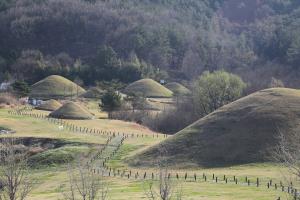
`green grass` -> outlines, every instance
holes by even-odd
[[[31,86],[31,91],[30,96],[34,98],[49,99],[53,99],[66,97],[70,97],[83,94],[85,90],[76,84],[69,80],[61,76],[53,75],[51,75],[40,81]]]
[[[286,172],[286,169],[272,163],[256,163],[258,164],[241,165],[219,168],[206,168],[194,167],[180,168],[180,166],[172,166],[171,173],[179,173],[184,199],[193,200],[203,200],[207,199],[211,200],[248,200],[252,199],[261,200],[273,200],[279,197],[284,198],[285,194],[273,189],[267,189],[266,184],[268,180],[273,179],[275,183],[283,179],[282,172]],[[73,133],[65,130],[59,131],[57,126],[46,121],[32,118],[25,116],[16,116],[8,115],[7,110],[0,110],[0,125],[18,131],[14,135],[18,137],[26,137],[51,138],[63,140],[72,143],[67,145],[40,155],[40,160],[47,162],[48,160],[60,161],[62,157],[72,155],[79,153],[86,153],[90,151],[87,145],[103,145],[107,139],[107,136]],[[68,172],[67,168],[64,164],[54,165],[31,169],[30,174],[37,182],[33,190],[29,196],[28,200],[56,200],[62,198],[60,191],[61,185],[65,185],[68,180]],[[142,167],[130,167],[126,161],[126,159],[163,140],[163,138],[160,134],[159,137],[136,137],[126,139],[124,144],[112,160],[108,164],[112,167],[141,172],[157,172],[157,168]],[[104,177],[109,187],[109,200],[136,200],[145,199],[144,181],[117,177]],[[151,134],[151,131],[136,124],[113,120],[96,119],[87,121],[77,120],[65,120],[71,123],[81,126],[124,132],[133,132],[139,134]],[[237,176],[240,182],[247,176],[253,181],[258,177],[263,181],[264,186],[260,187],[241,185],[219,183],[217,184],[212,181],[206,182],[200,179],[196,182],[192,181],[192,176],[195,172],[201,176],[204,171],[210,179],[213,172],[216,176],[221,177],[225,174],[232,179],[233,176]],[[186,172],[189,174],[188,181],[183,181],[183,176]],[[82,143],[78,145],[73,145],[74,142]],[[42,111],[33,111],[37,113]]]
[[[156,98],[172,97],[173,93],[173,92],[163,86],[157,82],[151,79],[142,79],[133,83],[132,83],[125,88],[124,92],[127,94],[133,94],[140,95],[146,97],[158,97]]]
[[[0,125],[0,131],[3,130],[10,130],[8,127]]]
[[[34,168],[51,167],[57,166],[61,164],[65,164],[73,161],[81,155],[87,154],[91,151],[90,147],[84,145],[80,145],[76,146],[67,145],[65,146],[54,149],[51,149],[41,153],[39,153],[30,157],[28,161],[30,166]]]

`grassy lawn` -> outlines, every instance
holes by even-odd
[[[179,182],[173,178],[178,188],[182,188],[184,199],[193,200],[203,199],[218,200],[248,200],[252,199],[261,200],[275,200],[280,196],[283,200],[286,194],[272,188],[268,190],[266,184],[271,178],[274,182],[284,181],[282,174],[286,170],[278,165],[271,163],[264,163],[262,164],[252,164],[229,167],[204,169],[200,168],[174,169],[170,171],[174,176],[177,172],[180,176]],[[47,122],[47,121],[24,116],[17,116],[9,115],[6,110],[0,110],[0,126],[6,127],[16,131],[15,137],[25,137],[52,138],[73,142],[89,143],[102,145],[106,142],[107,136],[88,134],[73,133],[66,130],[59,130],[57,125]],[[43,199],[47,200],[62,199],[60,188],[68,181],[68,172],[65,165],[59,165],[57,166],[46,166],[42,168],[31,170],[31,175],[37,182],[35,189],[33,190],[28,199],[33,200],[38,200]],[[135,137],[126,139],[123,145],[113,159],[109,161],[108,165],[113,168],[125,170],[139,171],[140,174],[144,172],[157,172],[157,169],[141,168],[132,168],[126,164],[126,159],[145,148],[164,140],[163,136],[159,134],[159,137]],[[127,177],[104,177],[109,187],[109,199],[118,200],[129,199],[133,200],[146,199],[145,192],[145,185],[148,185],[142,180],[135,180],[134,177],[128,179]],[[136,124],[116,120],[98,119],[85,121],[75,120],[68,121],[79,126],[83,126],[91,128],[95,128],[119,132],[145,134],[153,134],[153,132],[146,128]],[[60,155],[66,156],[70,153],[87,152],[90,150],[84,145],[80,146],[67,146],[61,149],[53,150],[51,156]],[[252,184],[258,177],[261,181],[262,187],[257,187],[253,185],[249,186],[245,183],[236,185],[232,182],[233,176],[236,176],[240,182],[244,182],[246,176],[250,179]],[[225,175],[230,180],[227,185],[222,181],[216,184],[212,179],[212,173],[220,179]],[[201,176],[204,172],[207,176],[207,182],[204,181]],[[198,177],[196,182],[192,179],[195,172]],[[189,173],[186,181],[183,179],[185,173]],[[45,153],[44,157],[50,156]]]

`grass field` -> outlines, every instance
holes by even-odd
[[[277,183],[281,180],[285,182],[282,175],[286,170],[278,165],[271,163],[260,163],[224,168],[189,168],[179,169],[175,166],[169,171],[173,174],[178,173],[180,177],[178,181],[172,177],[178,188],[182,188],[184,199],[193,200],[203,199],[218,200],[248,200],[252,199],[259,200],[275,200],[280,196],[282,200],[286,197],[286,193],[280,192],[280,189],[276,190],[272,186],[269,190],[266,183],[271,179]],[[66,130],[59,130],[58,126],[42,119],[37,119],[26,116],[17,116],[8,114],[8,110],[0,110],[0,125],[16,131],[15,137],[22,137],[52,138],[72,142],[82,143],[82,147],[68,149],[71,153],[75,151],[87,152],[86,144],[103,145],[106,141],[108,136],[103,135],[74,133]],[[129,166],[126,161],[129,157],[135,154],[145,148],[164,140],[163,134],[158,137],[151,137],[155,133],[148,129],[137,124],[119,121],[117,120],[95,119],[86,121],[74,120],[66,120],[77,125],[119,132],[134,133],[141,135],[139,137],[127,138],[116,155],[108,162],[108,166],[118,169],[143,172],[158,172],[153,168],[133,168]],[[31,175],[37,182],[35,189],[33,190],[28,199],[33,200],[41,200],[39,199],[51,200],[62,199],[61,190],[67,181],[68,173],[66,165],[59,165],[57,166],[44,166],[41,168],[31,170]],[[117,177],[104,177],[109,187],[109,199],[118,200],[129,199],[133,200],[146,199],[145,192],[145,181],[141,180],[136,180],[132,177],[129,179],[125,177],[115,176]],[[245,183],[243,183],[246,176],[250,179],[252,184],[258,177],[261,181],[262,186],[258,187],[253,185],[249,186]],[[213,174],[221,180],[224,175],[230,180],[228,184],[222,181],[216,184],[212,177]],[[232,180],[235,175],[238,179],[240,184],[236,185]],[[204,172],[207,176],[207,183],[201,177]],[[195,172],[198,176],[196,183],[193,178]],[[183,179],[185,173],[188,173],[187,181]],[[149,137],[140,137],[148,133]],[[47,113],[43,111],[33,111],[38,112]]]

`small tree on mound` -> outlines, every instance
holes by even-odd
[[[272,76],[269,86],[270,88],[283,87],[285,87],[284,83],[279,79],[277,79],[273,77]]]
[[[216,71],[212,73],[207,71],[203,73],[195,83],[193,93],[195,108],[200,115],[206,115],[221,107],[222,106],[232,102],[241,97],[243,91],[246,87],[246,85],[240,77],[236,75],[222,71]]]
[[[122,102],[121,95],[118,93],[112,90],[108,90],[101,98],[101,102],[99,103],[99,107],[103,110],[108,112],[109,114],[109,118],[111,118],[111,112],[120,108],[122,104]]]

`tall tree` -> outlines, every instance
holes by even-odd
[[[242,95],[243,91],[246,87],[246,85],[239,76],[223,71],[215,71],[211,73],[207,71],[202,74],[194,84],[194,89],[193,89],[195,108],[201,115],[205,115],[210,113],[222,106],[231,102],[237,99]]]

